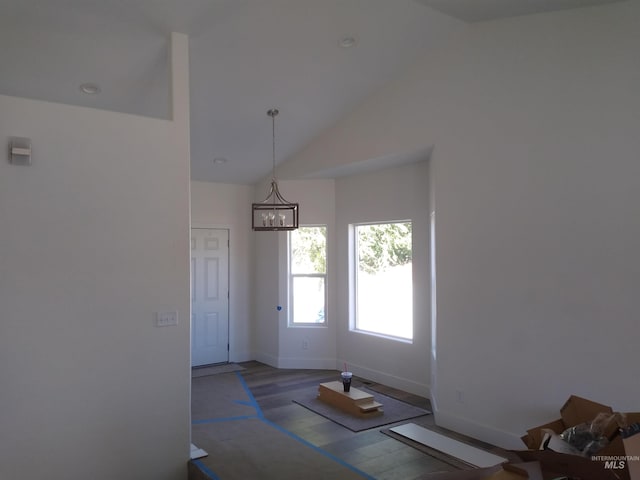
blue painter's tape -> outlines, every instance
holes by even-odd
[[[292,438],[298,441],[306,446],[327,457],[339,464],[360,475],[369,480],[376,480],[374,477],[359,469],[339,458],[304,439],[263,417],[260,417],[262,421]]]
[[[193,460],[193,463],[204,473],[212,480],[220,480],[220,477],[219,477],[200,460]]]
[[[375,478],[363,471],[349,464],[343,460],[320,448],[306,440],[265,418],[263,413],[256,400],[246,383],[240,372],[235,372],[245,391],[250,400],[247,404],[255,408],[258,418],[268,425],[276,429],[326,457],[369,480],[376,480]],[[255,416],[247,418],[256,418]]]
[[[247,401],[235,400],[234,403],[246,406],[256,407],[255,406],[252,402]]]
[[[191,423],[195,425],[198,424],[203,424],[223,422],[233,421],[240,420],[253,419],[260,418],[256,415],[247,415],[243,416],[227,417],[196,420]]]
[[[263,413],[256,400],[246,383],[240,372],[235,372],[237,377],[238,378],[250,401],[247,405],[254,407],[256,411],[257,416],[260,418],[264,418]]]

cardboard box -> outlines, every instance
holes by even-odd
[[[589,423],[594,420],[599,413],[614,414],[613,408],[576,396],[571,396],[560,409],[561,418],[543,425],[529,429],[522,439],[529,450],[525,451],[514,451],[523,461],[540,461],[546,479],[564,475],[580,478],[586,480],[640,480],[630,476],[628,456],[635,456],[639,454],[627,452],[621,437],[617,435],[618,426],[617,422],[612,422],[605,431],[605,435],[611,440],[609,444],[595,454],[596,459],[544,450],[540,450],[546,430],[550,430],[558,434],[571,427],[584,423]],[[640,421],[640,413],[633,412],[624,414],[627,423],[632,423]],[[597,457],[607,457],[602,460]]]
[[[587,422],[591,422],[599,413],[606,413],[613,414],[612,408],[577,396],[572,395],[560,409],[561,418],[552,422],[527,430],[527,434],[521,438],[529,449],[539,449],[544,435],[544,430],[551,430],[556,433],[559,434],[568,428]],[[618,425],[612,425],[607,433],[608,436],[613,434]]]
[[[551,480],[566,476],[572,478],[576,478],[582,480],[619,480],[626,477],[622,477],[619,470],[611,470],[603,468],[603,464],[581,456],[558,453],[548,450],[524,450],[520,451],[513,451],[525,462],[536,461],[540,463],[542,470],[544,480]]]
[[[622,435],[622,441],[627,455],[631,457],[640,457],[640,422],[631,422],[629,428],[626,428]],[[630,475],[630,478],[634,480],[640,478],[640,461],[633,460],[628,462],[628,466]]]

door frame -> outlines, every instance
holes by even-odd
[[[227,340],[229,347],[227,353],[227,359],[226,363],[229,363],[232,356],[231,329],[231,257],[231,245],[232,229],[231,225],[225,224],[220,224],[205,222],[192,221],[189,230],[189,244],[191,249],[191,235],[193,229],[216,229],[227,230],[229,243],[228,248],[228,257],[227,282],[229,295],[227,309]],[[193,272],[191,272],[191,261],[189,262],[190,268],[189,281],[190,285],[189,292],[190,292],[189,313],[189,336],[190,342],[192,337],[191,326],[191,319],[193,313],[191,309],[192,305],[191,296],[191,283]],[[191,353],[192,345],[190,344],[189,353],[191,359]]]

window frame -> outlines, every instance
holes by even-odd
[[[402,343],[413,344],[415,335],[415,295],[413,285],[413,251],[414,247],[413,234],[413,220],[409,219],[404,219],[400,220],[392,220],[361,222],[349,224],[349,331],[391,340]],[[385,225],[392,224],[401,224],[408,223],[412,225],[411,234],[411,255],[412,259],[411,263],[412,273],[411,286],[411,338],[366,329],[359,327],[358,317],[359,313],[358,303],[361,301],[358,295],[359,290],[358,279],[360,270],[359,265],[359,254],[358,227],[365,226]]]
[[[323,328],[327,327],[328,295],[328,226],[325,224],[306,224],[298,226],[300,228],[324,228],[325,232],[325,243],[324,247],[325,255],[325,273],[292,273],[292,266],[293,247],[292,236],[296,230],[289,231],[287,235],[287,292],[288,304],[287,327],[292,328]],[[296,322],[294,316],[294,278],[324,278],[324,320],[321,322]]]

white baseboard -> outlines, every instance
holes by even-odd
[[[255,353],[253,356],[253,360],[260,362],[273,367],[278,368],[278,357],[273,355],[262,353]]]
[[[497,429],[496,428],[485,424],[481,424],[459,416],[450,413],[440,408],[432,413],[434,413],[435,422],[437,426],[451,430],[473,438],[505,449],[515,449],[517,450],[525,448],[523,443],[519,436],[512,433]]]
[[[349,363],[349,369],[354,375],[411,393],[425,397],[430,399],[430,389],[429,385],[425,384],[409,379],[395,375],[370,369],[361,365]],[[342,370],[343,361],[339,361],[333,366],[339,370]]]
[[[429,385],[420,383],[413,380],[383,372],[376,371],[357,364],[349,363],[349,369],[357,376],[411,393],[425,397],[430,399],[430,389]],[[333,358],[284,357],[278,357],[273,355],[261,353],[255,353],[252,359],[276,368],[299,369],[316,369],[341,370],[344,363]]]
[[[250,361],[254,359],[253,353],[249,352],[230,352],[229,359],[230,362],[236,363]]]

